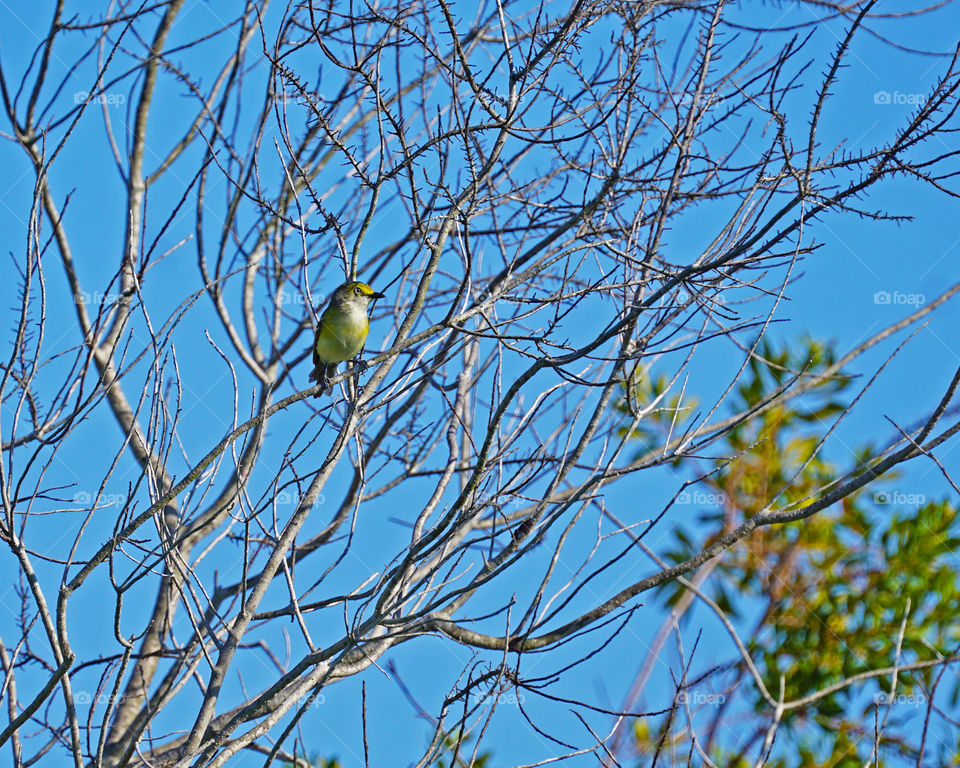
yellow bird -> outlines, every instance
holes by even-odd
[[[343,284],[336,289],[320,318],[313,346],[313,358],[314,368],[310,374],[309,379],[323,385],[315,397],[320,397],[331,390],[329,379],[335,376],[340,362],[352,359],[362,351],[369,331],[368,307],[374,299],[384,298],[384,294],[375,291],[366,283],[351,281]]]

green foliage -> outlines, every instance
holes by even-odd
[[[670,385],[670,379],[664,375],[652,376],[644,369],[638,368],[633,377],[633,385],[625,389],[624,397],[614,406],[629,424],[636,413],[645,409],[649,406],[653,408],[631,430],[626,426],[619,428],[616,432],[621,436],[630,431],[630,437],[641,445],[640,454],[661,446],[661,435],[687,420],[696,408],[696,400],[689,397],[682,398],[678,395],[668,394],[664,396]]]
[[[852,494],[833,507],[795,524],[763,527],[719,558],[705,588],[728,616],[736,621],[769,691],[776,697],[783,682],[786,701],[812,695],[861,673],[953,653],[960,642],[960,589],[956,578],[957,508],[951,503],[912,497],[899,509],[896,495],[876,493],[872,485]],[[707,498],[719,500],[698,518],[718,538],[769,505],[810,504],[850,466],[834,467],[819,451],[820,442],[845,407],[849,377],[835,375],[820,382],[799,398],[778,402],[735,426],[725,437],[728,458],[697,472],[709,475],[694,487]],[[895,704],[888,714],[884,697],[890,690],[890,674],[850,685],[785,714],[769,766],[863,766],[873,747],[875,717],[888,720],[880,738],[880,765],[912,764],[927,702],[940,668],[899,674]],[[796,352],[761,343],[732,405],[734,412],[759,408],[796,377],[806,380],[835,363],[829,347],[807,339]],[[773,714],[741,664],[736,668],[738,700],[762,723]],[[677,563],[703,548],[702,536],[678,529],[668,558]],[[666,436],[662,413],[634,432],[645,448]],[[637,402],[649,402],[665,390],[665,377],[650,377],[632,393]],[[740,756],[719,740],[712,747],[717,765],[740,765]],[[640,755],[663,735],[645,727],[633,735]],[[669,606],[676,604],[686,589],[672,583],[661,590]],[[858,466],[864,466],[875,453],[870,446],[858,446],[854,455]],[[941,751],[942,764],[956,764],[954,754]],[[954,702],[960,695],[955,676],[949,676]]]
[[[487,752],[478,753],[476,759],[469,761],[474,748],[466,746],[475,738],[470,735],[459,737],[455,734],[449,734],[444,740],[442,753],[435,764],[438,768],[454,768],[458,766],[465,768],[487,768],[491,759],[491,753]],[[459,741],[459,750],[456,749]]]

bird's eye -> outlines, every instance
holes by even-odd
[[[357,286],[354,290],[354,293],[359,296],[360,295],[362,294],[362,290],[358,287]]]

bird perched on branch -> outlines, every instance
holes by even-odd
[[[320,318],[313,346],[313,358],[314,368],[308,378],[324,386],[315,396],[320,397],[331,390],[330,379],[336,374],[339,363],[354,358],[363,349],[369,328],[368,307],[374,299],[384,298],[384,294],[375,291],[366,283],[351,281],[343,284],[336,289]]]

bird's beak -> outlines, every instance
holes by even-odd
[[[385,298],[385,294],[379,292],[375,292],[371,294],[370,293],[370,298],[373,299],[380,299]]]

